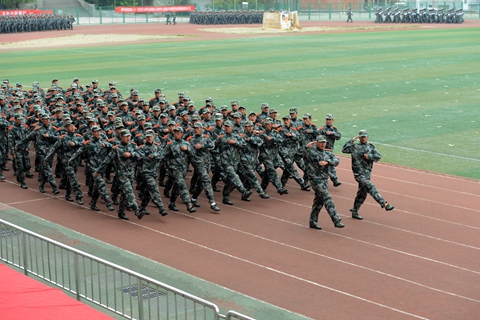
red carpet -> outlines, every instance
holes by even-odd
[[[47,320],[60,320],[113,319],[108,316],[68,296],[59,289],[50,287],[24,275],[0,263],[0,318],[7,320],[29,320],[34,319],[39,320],[43,319]]]

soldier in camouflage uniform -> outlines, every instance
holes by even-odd
[[[309,227],[315,229],[322,229],[318,224],[318,214],[324,205],[335,227],[343,229],[344,225],[337,213],[332,199],[328,190],[328,166],[332,165],[334,166],[338,165],[339,161],[337,157],[332,153],[325,150],[326,144],[325,136],[319,135],[314,142],[311,142],[301,148],[310,180],[311,186],[315,192],[315,196],[310,214]]]
[[[48,181],[52,187],[52,191],[55,195],[59,193],[56,182],[53,176],[52,169],[52,160],[46,162],[45,159],[48,150],[50,150],[57,141],[59,137],[58,132],[50,125],[50,118],[48,114],[45,113],[41,115],[41,124],[33,128],[33,130],[22,140],[21,145],[32,140],[36,141],[35,145],[36,155],[38,157],[39,165],[39,173],[38,177],[39,185],[39,189],[41,193],[45,193],[44,185]]]
[[[71,192],[73,191],[78,204],[83,205],[83,195],[76,177],[79,161],[75,161],[68,163],[70,159],[79,148],[83,145],[84,141],[83,137],[75,132],[75,127],[71,120],[66,120],[65,122],[66,134],[59,137],[59,138],[45,157],[45,163],[49,163],[56,152],[58,155],[57,159],[61,162],[64,169],[64,173],[67,181],[66,186],[65,199],[70,202],[74,201],[70,196]]]
[[[222,192],[223,194],[223,203],[229,205],[234,205],[230,200],[230,193],[236,188],[242,195],[242,200],[246,201],[250,201],[249,197],[252,193],[251,191],[246,189],[242,183],[237,173],[240,163],[240,156],[239,149],[244,148],[245,146],[245,141],[238,135],[233,133],[233,123],[229,120],[224,122],[225,134],[218,135],[215,144],[219,152],[220,161],[225,177],[224,182],[225,184]]]
[[[22,113],[18,113],[14,115],[15,120],[13,125],[9,127],[8,138],[9,145],[10,149],[10,153],[13,157],[16,179],[20,184],[22,189],[26,189],[28,188],[25,182],[25,177],[26,173],[30,171],[30,164],[26,160],[29,156],[28,150],[29,151],[28,147],[25,143],[21,143],[24,138],[28,135],[28,126],[23,123],[24,117]]]
[[[362,220],[363,218],[359,215],[358,211],[366,198],[367,194],[370,194],[374,199],[379,204],[388,211],[393,210],[394,206],[387,203],[383,197],[378,192],[374,184],[370,181],[371,177],[371,172],[373,168],[373,163],[378,161],[381,159],[381,155],[372,143],[368,142],[368,132],[365,130],[360,130],[359,135],[347,141],[342,149],[343,153],[351,154],[352,164],[352,169],[355,179],[358,183],[358,190],[354,202],[353,208],[350,210],[354,219]],[[358,138],[361,143],[354,143]]]
[[[159,143],[154,141],[155,135],[154,131],[149,129],[145,133],[145,143],[139,147],[140,159],[138,166],[138,171],[141,177],[140,193],[142,201],[140,206],[140,210],[147,214],[146,208],[150,200],[156,205],[161,215],[164,216],[168,214],[164,207],[156,180],[159,172],[159,164],[163,161],[164,153]]]
[[[110,162],[114,160],[115,171],[116,169],[115,179],[118,183],[118,190],[121,196],[120,199],[120,206],[118,210],[118,218],[125,220],[129,220],[128,216],[126,216],[125,211],[128,208],[133,209],[138,219],[142,219],[145,213],[140,211],[136,201],[133,187],[134,183],[136,163],[141,157],[138,147],[131,142],[131,132],[127,129],[123,129],[120,133],[121,142],[113,147],[111,151],[106,158],[94,173],[94,176],[99,175]]]
[[[95,125],[91,127],[91,135],[90,139],[85,141],[84,143],[69,160],[69,164],[73,162],[78,158],[86,158],[86,174],[91,175],[91,178],[88,185],[92,199],[89,204],[91,209],[95,211],[100,211],[96,204],[100,194],[105,201],[107,208],[112,212],[114,209],[110,200],[110,197],[106,189],[105,183],[103,179],[103,172],[97,171],[96,175],[93,174],[104,160],[111,150],[112,146],[109,142],[101,138],[101,130],[99,126]]]
[[[211,209],[215,211],[221,211],[215,202],[210,177],[208,173],[210,169],[210,150],[213,150],[215,146],[214,142],[211,140],[209,135],[203,134],[203,124],[200,122],[196,122],[193,127],[194,133],[188,140],[190,142],[193,152],[191,162],[194,168],[194,173],[192,179],[191,183],[193,187],[192,198],[192,204],[197,207],[201,207],[196,200],[203,189],[209,201]]]
[[[192,156],[193,152],[189,143],[183,140],[183,136],[184,132],[183,128],[179,126],[174,128],[174,140],[170,141],[165,148],[165,158],[168,165],[168,173],[169,177],[173,182],[173,189],[168,206],[169,210],[178,211],[180,210],[175,206],[175,202],[179,194],[186,206],[187,206],[187,210],[192,213],[197,211],[191,202],[185,181],[188,165],[188,158]]]
[[[334,148],[335,141],[341,139],[341,134],[336,126],[333,126],[334,118],[333,114],[327,114],[326,119],[326,125],[318,129],[319,134],[325,136],[327,140],[326,150],[332,152],[333,152]],[[340,183],[334,166],[330,166],[328,171],[330,179],[333,183],[334,187],[337,187],[341,185],[341,181]]]
[[[3,173],[4,169],[6,171],[10,170],[6,167],[8,150],[7,145],[7,136],[8,128],[10,125],[8,121],[6,119],[3,108],[2,108],[0,118],[0,181],[4,181],[5,179]],[[4,96],[0,94],[0,102]]]

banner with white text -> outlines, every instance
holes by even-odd
[[[195,11],[195,6],[191,5],[187,5],[189,6],[158,6],[130,7],[115,7],[115,12],[120,13],[147,13],[170,12],[191,12]]]

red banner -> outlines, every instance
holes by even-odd
[[[144,13],[167,12],[190,12],[195,11],[195,6],[191,5],[187,5],[189,6],[158,6],[130,7],[115,7],[115,12],[120,13]]]
[[[35,14],[33,15],[44,14],[53,14],[53,11],[51,10],[41,10],[35,9],[37,10],[12,10],[0,11],[0,15],[28,15]]]

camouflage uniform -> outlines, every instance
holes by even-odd
[[[335,227],[341,228],[345,226],[341,223],[341,219],[336,212],[334,204],[328,190],[328,166],[332,165],[334,166],[338,165],[339,161],[337,157],[333,153],[320,149],[316,144],[309,147],[307,146],[302,147],[303,154],[307,171],[310,178],[311,186],[315,192],[315,196],[310,214],[309,225],[311,228],[318,229],[322,229],[318,224],[318,214],[324,205]],[[318,136],[318,142],[326,141],[324,136]],[[329,163],[325,165],[319,164],[321,161],[325,161]]]
[[[335,141],[341,139],[341,134],[336,126],[330,125],[325,125],[318,129],[318,134],[325,136],[327,141],[326,148],[327,151],[333,152],[334,148]],[[329,166],[329,171],[328,169],[329,176],[335,187],[342,184],[338,181],[338,176],[334,166]],[[333,119],[333,115],[328,114],[326,119]]]
[[[3,167],[4,169],[7,161],[8,150],[7,147],[7,135],[9,124],[9,122],[4,118],[2,113],[2,116],[0,116],[0,180],[5,180],[5,178],[3,175]]]
[[[27,189],[25,182],[25,175],[30,169],[30,162],[26,160],[29,156],[28,147],[25,143],[21,143],[24,138],[28,135],[28,126],[21,122],[24,118],[22,114],[15,114],[15,123],[9,127],[8,138],[9,146],[11,155],[14,157],[14,166],[16,178],[21,185],[22,189]]]
[[[392,210],[394,207],[386,202],[384,198],[380,195],[375,186],[370,180],[371,178],[371,172],[373,168],[373,163],[379,161],[382,155],[378,152],[373,144],[367,141],[364,143],[355,143],[356,136],[354,139],[349,139],[342,148],[343,153],[351,154],[352,165],[352,169],[355,179],[358,183],[358,190],[355,198],[353,207],[350,211],[352,212],[352,217],[360,220],[363,218],[358,215],[358,211],[366,198],[367,194],[370,194],[374,199],[379,204],[388,211]],[[358,133],[360,137],[368,137],[368,134],[366,130],[362,130]]]

